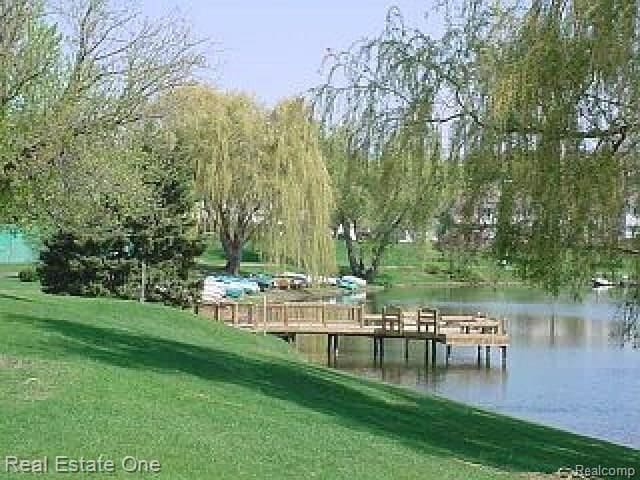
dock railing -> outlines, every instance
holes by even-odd
[[[229,301],[200,305],[199,312],[217,321],[226,323],[235,327],[268,333],[321,333],[334,334],[433,339],[448,345],[507,345],[510,339],[505,331],[504,319],[491,318],[486,315],[442,314],[438,309],[424,307],[411,311],[405,311],[397,306],[386,306],[380,314],[365,313],[365,305],[347,305],[322,302],[280,302],[268,303],[264,300],[259,303],[233,302]]]
[[[364,305],[345,305],[322,302],[281,302],[260,304],[236,302],[219,302],[221,303],[204,304],[199,307],[199,312],[221,322],[228,323],[234,326],[258,328],[269,325],[288,326],[321,326],[325,327],[338,324],[347,324],[361,327],[365,327]]]

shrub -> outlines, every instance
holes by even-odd
[[[18,272],[18,277],[20,281],[25,282],[34,282],[38,280],[38,275],[37,270],[33,267],[28,267],[23,269]]]

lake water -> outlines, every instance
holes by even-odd
[[[354,338],[341,338],[336,368],[392,383],[400,384],[499,412],[622,444],[640,448],[640,350],[622,346],[610,337],[620,310],[614,292],[588,292],[580,303],[565,297],[554,302],[542,293],[524,288],[465,288],[389,289],[369,295],[366,300],[371,311],[379,311],[386,303],[400,304],[409,309],[422,305],[436,306],[446,313],[467,313],[486,312],[493,316],[506,318],[507,331],[511,336],[506,368],[501,367],[498,348],[492,350],[492,362],[488,369],[484,364],[484,350],[482,366],[478,366],[476,348],[454,348],[448,367],[444,367],[444,347],[438,346],[438,366],[434,369],[424,367],[424,342],[411,342],[409,363],[405,363],[402,340],[385,340],[385,358],[382,366],[373,364],[372,339]],[[304,337],[298,342],[300,350],[314,361],[326,363],[326,337]]]

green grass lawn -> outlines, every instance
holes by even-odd
[[[433,247],[431,243],[415,243],[411,244],[391,244],[383,259],[375,284],[381,285],[420,285],[457,282],[474,283],[508,283],[517,282],[513,272],[498,265],[495,259],[480,255],[446,255]],[[220,270],[225,264],[224,252],[216,238],[211,238],[208,247],[199,260],[200,268],[206,272]],[[281,272],[284,268],[263,263],[259,254],[250,243],[243,252],[242,273],[251,273],[263,271]],[[345,246],[343,240],[335,240],[337,266],[343,274],[349,273],[349,264]],[[292,265],[288,270],[297,270]]]
[[[206,250],[197,260],[197,264],[201,272],[207,274],[215,272],[220,272],[226,263],[224,252],[220,243],[217,239],[209,237]],[[259,254],[249,242],[243,251],[241,267],[241,274],[246,274],[262,272],[281,272],[282,268],[272,264],[264,263]]]
[[[307,363],[280,340],[237,331],[184,311],[126,301],[47,296],[39,292],[36,284],[26,284],[7,278],[0,281],[0,461],[8,454],[26,458],[63,456],[96,459],[99,455],[116,460],[117,472],[109,478],[137,478],[122,471],[118,463],[126,455],[160,462],[162,470],[154,478],[171,479],[384,479],[449,479],[522,478],[522,472],[552,472],[565,465],[629,465],[640,471],[640,451],[634,450],[493,414],[446,400],[364,380]],[[28,478],[21,474],[6,474],[0,464],[0,478]]]

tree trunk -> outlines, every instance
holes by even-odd
[[[352,224],[356,232],[356,223],[349,221],[343,216],[341,220],[345,234],[344,238],[350,267],[352,275],[365,279],[369,282],[372,282],[378,274],[379,267],[384,254],[392,241],[392,235],[400,223],[403,217],[396,219],[388,230],[375,236],[374,241],[376,245],[371,257],[371,265],[365,266],[364,256],[362,249],[358,249],[358,241],[351,238],[350,233]]]
[[[226,272],[232,275],[238,275],[242,258],[242,252],[245,241],[243,239],[223,233],[221,233],[220,236],[221,241],[225,255],[226,260],[225,271]]]
[[[358,257],[356,250],[356,246],[353,239],[351,237],[351,222],[347,222],[347,220],[343,218],[342,220],[342,224],[344,232],[344,238],[350,269],[353,276],[361,277],[364,270],[363,259]]]
[[[383,236],[383,238],[379,240],[379,242],[373,254],[371,265],[372,266],[368,267],[364,273],[364,277],[368,282],[372,282],[374,280],[378,273],[379,266],[385,251],[390,243],[390,234],[388,234]]]
[[[140,296],[139,301],[144,304],[146,297],[146,292],[147,282],[146,275],[147,277],[146,266],[146,261],[143,259],[141,262],[141,281]]]
[[[388,244],[379,245],[376,249],[370,266],[365,266],[365,264],[362,252],[357,252],[357,241],[352,240],[348,234],[345,238],[345,243],[351,272],[354,276],[365,279],[369,282],[372,282],[377,274],[382,255]]]
[[[225,272],[229,273],[229,274],[234,276],[239,274],[241,258],[241,248],[236,250],[232,253],[227,254],[227,260],[225,266]]]

